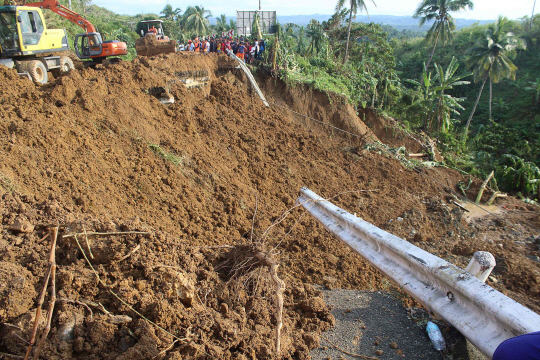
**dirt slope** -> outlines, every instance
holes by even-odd
[[[292,206],[300,188],[306,186],[326,198],[351,190],[374,190],[344,194],[332,200],[341,207],[463,267],[473,250],[490,250],[506,264],[495,287],[539,311],[539,264],[523,257],[523,245],[514,244],[515,238],[530,238],[538,226],[538,211],[527,211],[530,222],[519,228],[486,220],[472,226],[461,219],[462,213],[447,201],[445,187],[454,188],[461,175],[450,169],[423,170],[445,186],[430,182],[392,158],[362,148],[363,142],[315,127],[278,108],[264,108],[240,76],[228,71],[232,65],[226,57],[182,53],[152,58],[141,58],[120,65],[75,71],[43,87],[18,78],[14,72],[0,68],[0,184],[0,321],[20,326],[22,330],[4,326],[0,350],[22,355],[25,346],[12,333],[28,338],[29,322],[46,268],[49,240],[40,241],[51,224],[59,224],[62,235],[85,229],[91,231],[145,230],[151,235],[92,238],[89,250],[95,251],[96,270],[108,286],[140,313],[182,339],[165,352],[174,338],[149,325],[96,282],[76,243],[60,238],[58,248],[58,298],[99,303],[114,315],[126,314],[134,319],[126,324],[111,324],[111,318],[95,307],[93,319],[81,304],[59,301],[44,352],[48,358],[130,358],[305,358],[309,349],[317,345],[317,334],[332,325],[333,319],[309,283],[365,289],[388,287],[380,274],[338,242],[298,208],[281,222],[279,217]],[[212,246],[249,243],[252,238],[275,252],[280,276],[286,281],[283,352],[275,357],[272,336],[276,322],[273,286],[266,270],[260,269],[231,280],[234,273],[227,249]],[[333,105],[331,118],[322,120],[347,122],[350,131],[368,129],[349,109]],[[501,245],[482,240],[485,232],[508,234],[513,230],[520,233]],[[208,87],[187,89],[180,79],[203,76],[210,78]],[[155,95],[164,91],[175,98],[175,104],[163,105]],[[290,93],[283,102],[306,103],[306,95]],[[313,105],[313,114],[324,113],[325,102]],[[194,291],[190,301],[179,288]],[[139,245],[139,249],[121,262],[116,262]],[[529,242],[525,254],[537,254]],[[71,321],[72,331],[62,338]]]

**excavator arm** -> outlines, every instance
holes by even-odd
[[[48,9],[76,24],[83,28],[87,33],[92,33],[96,32],[94,25],[84,18],[79,14],[60,4],[58,0],[43,0],[45,1],[29,3],[23,4],[26,6],[40,7],[44,9]]]

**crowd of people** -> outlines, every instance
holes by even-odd
[[[265,50],[266,45],[263,39],[256,40],[251,42],[246,40],[242,37],[234,39],[226,37],[223,37],[214,39],[213,37],[199,39],[197,36],[193,41],[189,40],[186,44],[180,43],[178,51],[188,51],[208,53],[210,52],[219,53],[227,53],[231,52],[246,63],[251,63],[255,60],[260,60]]]

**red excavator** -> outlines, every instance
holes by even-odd
[[[77,34],[74,41],[76,55],[81,59],[90,59],[95,63],[101,63],[106,57],[127,55],[127,44],[116,40],[103,41],[101,34],[97,32],[94,25],[77,13],[68,8],[61,5],[58,0],[46,0],[39,2],[27,3],[23,6],[36,7],[50,10],[83,28],[86,33]]]

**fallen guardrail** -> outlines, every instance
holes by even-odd
[[[240,59],[231,51],[229,51],[228,55],[234,59],[236,60],[240,67],[244,72],[247,76],[249,80],[266,107],[269,107],[269,105],[258,85],[249,68],[245,65],[244,61]]]
[[[308,212],[330,232],[358,253],[415,299],[422,303],[431,311],[457,329],[485,355],[491,358],[498,345],[505,340],[523,334],[540,330],[540,316],[527,308],[494,289],[464,270],[409,243],[355,216],[325,200],[307,188],[302,188],[297,203],[302,205]]]

